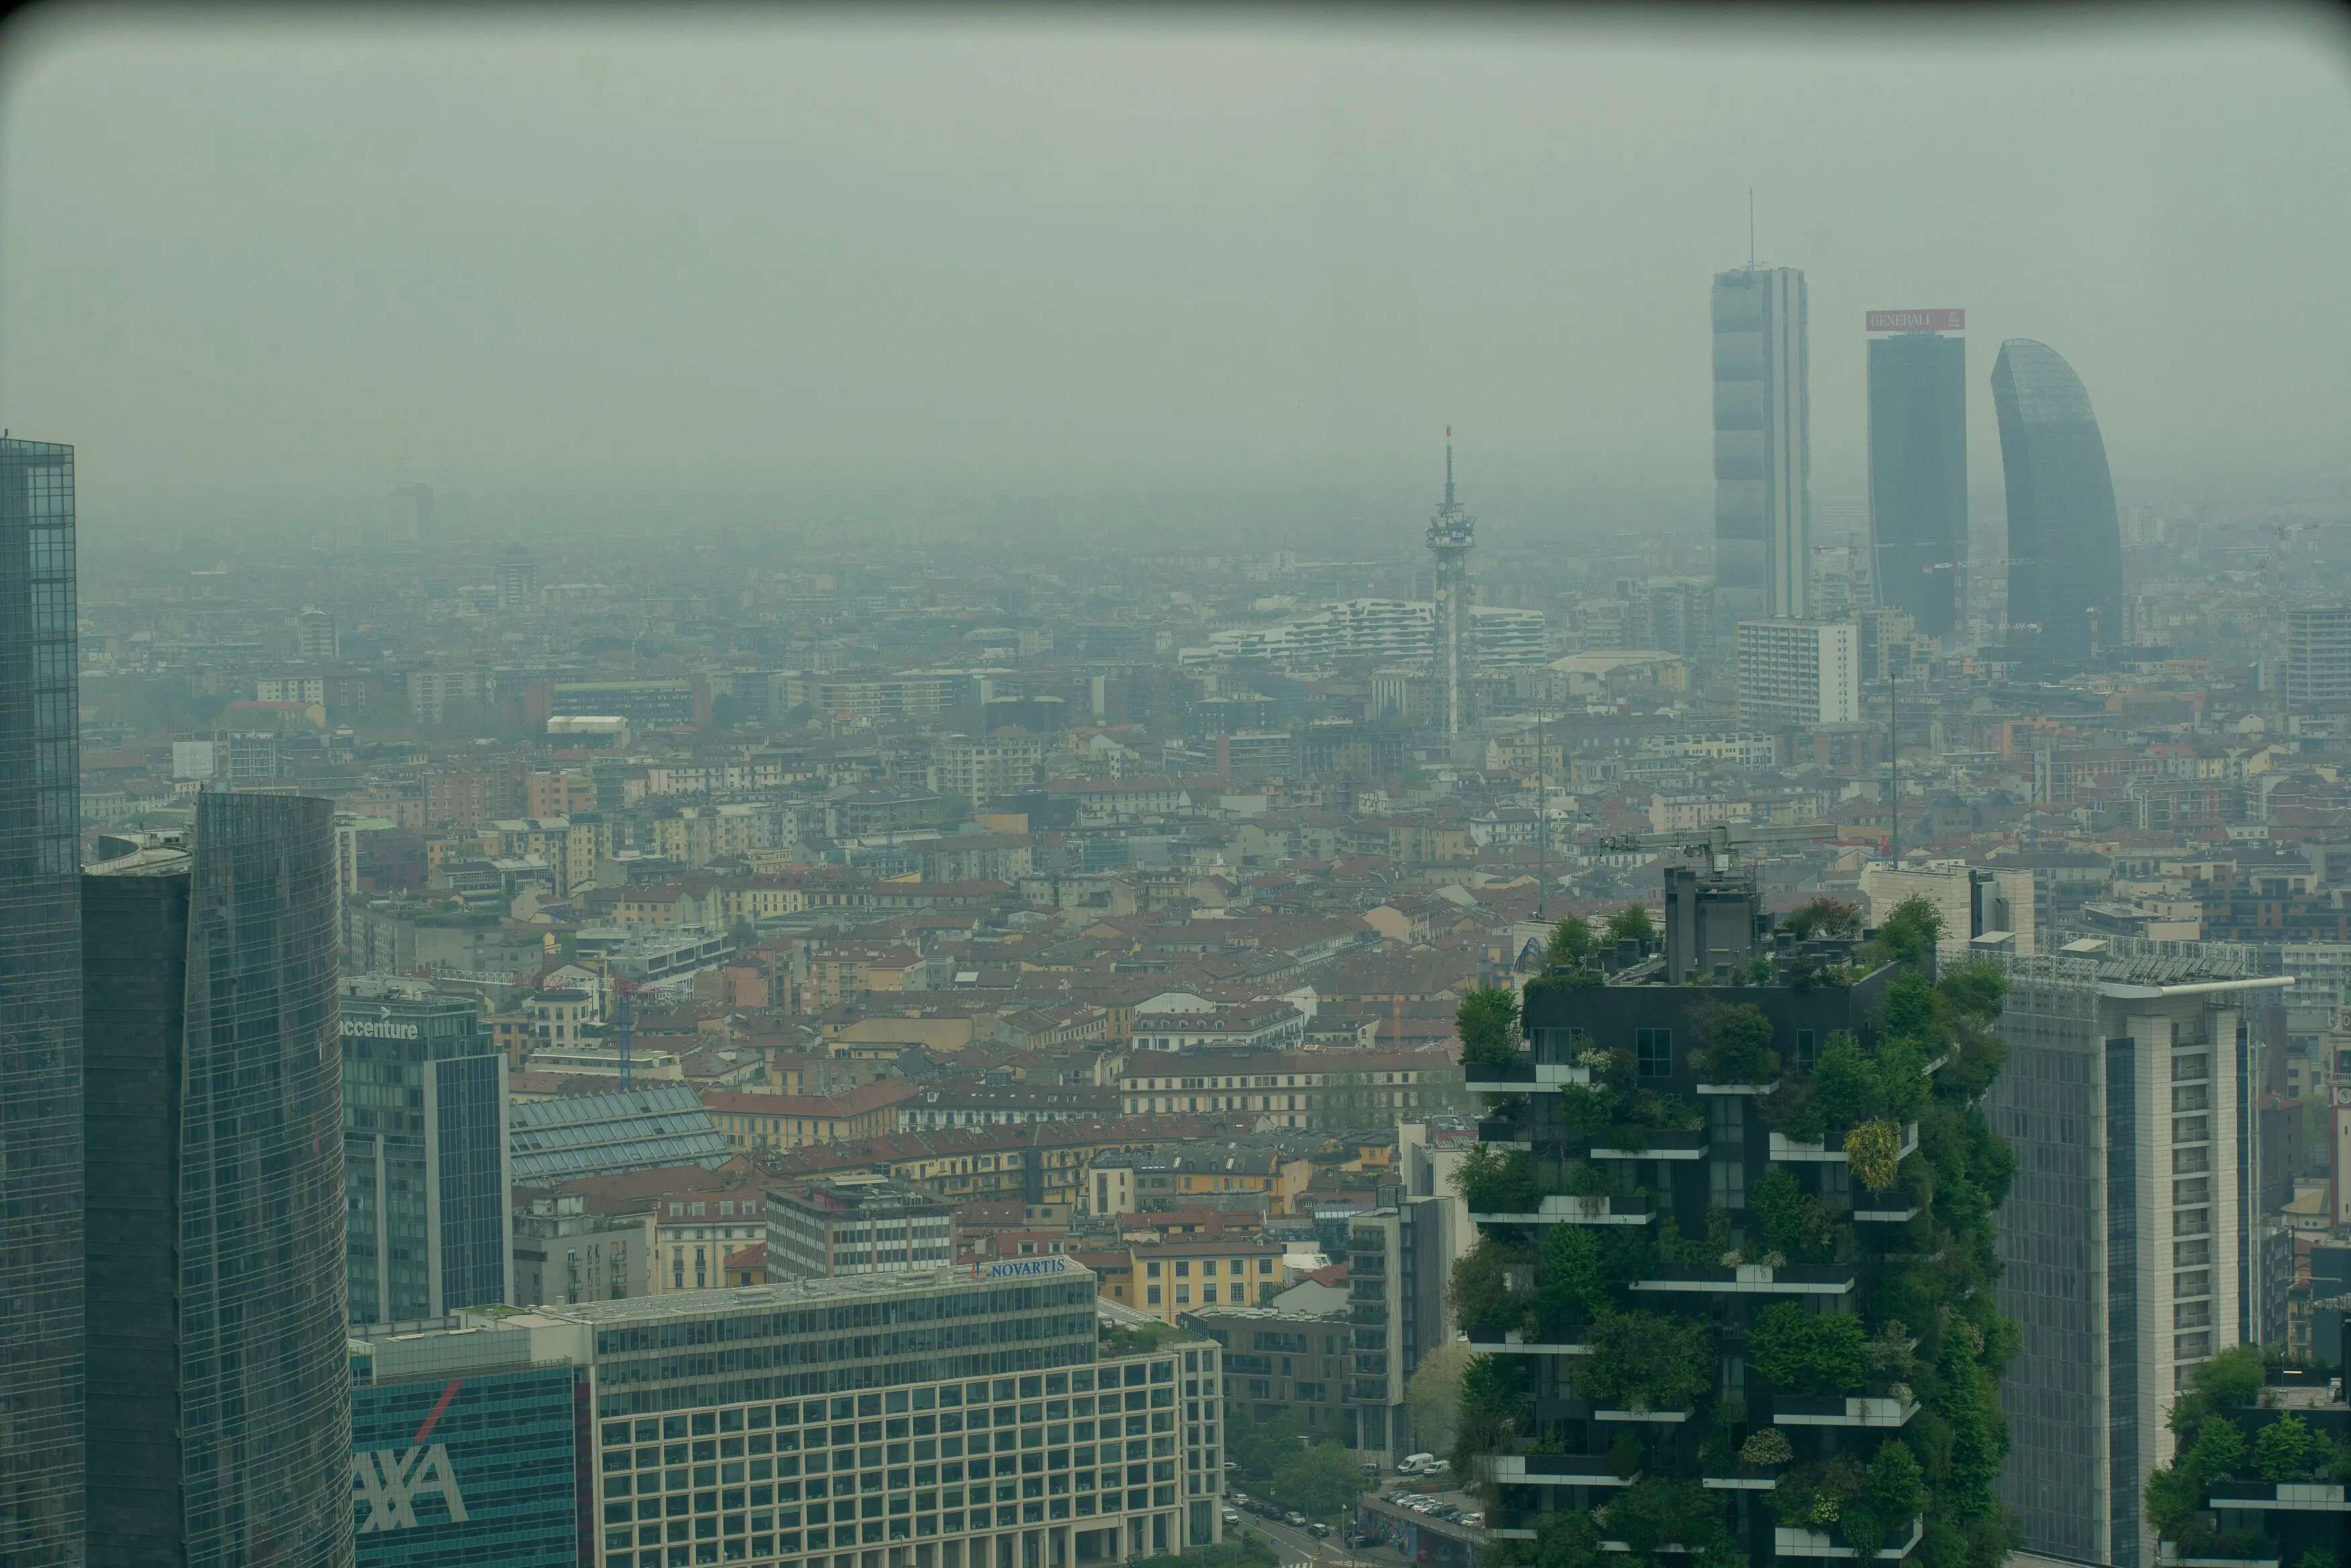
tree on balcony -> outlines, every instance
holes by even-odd
[[[1527,1059],[1520,1048],[1520,1033],[1517,996],[1506,987],[1480,987],[1468,992],[1457,1009],[1456,1021],[1463,1066],[1506,1068],[1522,1065]]]
[[[1696,1020],[1700,1044],[1692,1052],[1691,1066],[1702,1080],[1717,1084],[1760,1085],[1774,1079],[1781,1066],[1781,1055],[1772,1048],[1773,1032],[1770,1019],[1760,1008],[1749,1003],[1731,1006],[1713,1006],[1701,1010]]]
[[[1805,1396],[1834,1396],[1864,1387],[1872,1370],[1866,1339],[1859,1319],[1844,1314],[1813,1314],[1794,1303],[1782,1302],[1764,1309],[1750,1330],[1749,1347],[1754,1368],[1776,1386]]]
[[[1579,968],[1596,951],[1597,940],[1590,922],[1581,917],[1570,916],[1559,921],[1552,928],[1546,946],[1546,961],[1554,968]]]
[[[1823,895],[1789,912],[1779,924],[1795,941],[1809,941],[1819,938],[1847,938],[1859,935],[1863,923],[1860,910],[1853,903]]]
[[[1524,1149],[1500,1151],[1482,1143],[1470,1148],[1453,1175],[1456,1187],[1471,1213],[1530,1213],[1538,1210],[1549,1189],[1532,1156]]]
[[[1609,1311],[1595,1319],[1588,1334],[1591,1353],[1576,1372],[1577,1391],[1599,1407],[1625,1409],[1639,1413],[1689,1407],[1713,1390],[1715,1368],[1712,1326],[1701,1320],[1660,1315],[1640,1311]]]
[[[1729,1568],[1744,1562],[1744,1554],[1731,1542],[1718,1508],[1698,1481],[1649,1478],[1636,1482],[1601,1511],[1601,1526],[1609,1536],[1625,1541],[1637,1559],[1652,1557],[1662,1544],[1678,1544],[1686,1550],[1696,1568]]]

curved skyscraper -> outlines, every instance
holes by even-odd
[[[346,1308],[346,1229],[332,805],[322,798],[207,792],[197,797],[193,833],[91,867],[82,878],[85,1011],[91,1044],[89,1143],[107,1155],[89,1164],[89,1333],[88,1471],[105,1500],[89,1512],[90,1563],[169,1563],[198,1568],[350,1568],[353,1554]]]
[[[2041,342],[2018,337],[2003,342],[1991,379],[2002,452],[2008,521],[2009,587],[2007,618],[2017,641],[2065,659],[2080,659],[2122,641],[2120,528],[2105,449],[2086,390],[2066,360]]]

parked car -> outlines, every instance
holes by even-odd
[[[1228,1526],[1238,1526],[1240,1522],[1240,1516],[1238,1512],[1229,1508],[1222,1511],[1222,1522]]]
[[[1306,1526],[1311,1533],[1318,1538],[1328,1538],[1332,1532],[1332,1528],[1327,1522],[1316,1521]]]
[[[1485,1517],[1482,1511],[1471,1511],[1464,1513],[1460,1521],[1465,1526],[1475,1528],[1483,1528]]]
[[[1308,1521],[1304,1515],[1292,1510],[1284,1515],[1284,1522],[1294,1528],[1303,1528],[1308,1524]]]

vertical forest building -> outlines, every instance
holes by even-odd
[[[1488,1527],[1517,1563],[1562,1568],[1675,1552],[1712,1567],[1816,1558],[1993,1568],[2009,1548],[1993,1489],[2006,1445],[1996,1381],[2016,1335],[1994,1303],[1991,1213],[2004,1193],[2009,1162],[1975,1102],[1998,1068],[1998,976],[1971,967],[1935,980],[1933,915],[1907,906],[1865,941],[1849,908],[1798,923],[1803,940],[1764,916],[1752,876],[1721,867],[1669,874],[1665,951],[1621,947],[1593,966],[1552,970],[1527,985],[1518,1044],[1477,1041],[1464,1053],[1468,1079],[1489,1106],[1459,1185],[1480,1238],[1455,1273],[1454,1308],[1476,1354],[1467,1375],[1457,1465],[1488,1488]]]

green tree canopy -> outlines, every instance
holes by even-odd
[[[1546,959],[1551,964],[1564,967],[1581,964],[1596,950],[1596,939],[1590,922],[1582,917],[1570,916],[1552,925],[1547,943]]]
[[[1472,1355],[1467,1346],[1457,1342],[1436,1346],[1425,1354],[1405,1387],[1405,1403],[1416,1442],[1430,1453],[1450,1453],[1457,1438],[1463,1378]]]
[[[1503,987],[1479,987],[1464,996],[1456,1012],[1457,1033],[1462,1046],[1461,1059],[1466,1065],[1509,1066],[1520,1064],[1520,1025],[1517,996]]]
[[[1609,916],[1604,926],[1605,939],[1612,944],[1631,940],[1646,945],[1654,942],[1656,937],[1656,927],[1646,905],[1636,903],[1625,906]]]
[[[1334,1441],[1327,1441],[1285,1458],[1274,1470],[1273,1495],[1292,1508],[1311,1517],[1326,1519],[1350,1510],[1364,1484],[1360,1464],[1346,1448]]]
[[[1750,1331],[1750,1354],[1756,1370],[1779,1388],[1808,1396],[1835,1395],[1861,1387],[1868,1379],[1870,1366],[1866,1339],[1859,1319],[1844,1314],[1815,1315],[1794,1303],[1782,1302],[1763,1310]]]

